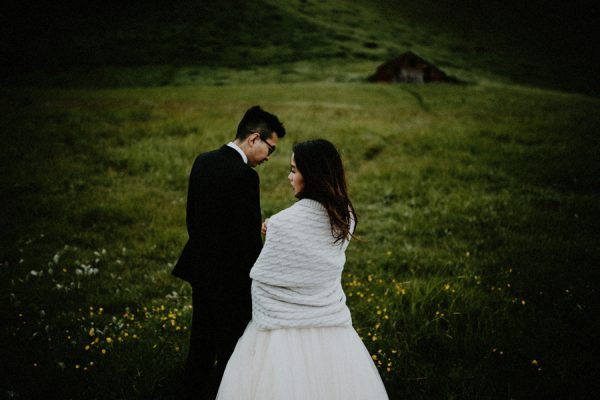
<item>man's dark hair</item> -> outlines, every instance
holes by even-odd
[[[256,105],[247,110],[239,124],[237,130],[236,138],[242,140],[254,132],[258,132],[262,139],[266,140],[270,138],[273,132],[275,132],[279,138],[285,136],[286,131],[278,117],[261,109],[260,106]]]

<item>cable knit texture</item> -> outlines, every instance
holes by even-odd
[[[250,273],[252,280],[252,318],[260,329],[297,328],[343,326],[352,326],[350,311],[346,305],[346,298],[341,285],[341,276],[345,260],[345,251],[350,241],[335,243],[326,209],[319,202],[309,199],[301,199],[292,206],[276,214],[268,220],[266,239],[262,250]]]

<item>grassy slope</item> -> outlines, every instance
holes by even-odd
[[[426,14],[405,2],[401,13],[384,1],[379,9],[366,3],[305,1],[267,7],[236,5],[245,17],[230,17],[231,6],[200,6],[204,24],[175,27],[180,17],[198,15],[182,8],[166,8],[148,24],[126,25],[149,18],[151,8],[124,9],[121,19],[97,18],[99,9],[76,28],[89,34],[68,36],[74,43],[97,43],[93,68],[71,65],[81,47],[59,46],[64,66],[42,76],[43,86],[131,86],[123,89],[5,89],[2,98],[2,232],[2,312],[8,322],[1,331],[2,356],[13,368],[3,378],[1,389],[27,395],[63,383],[64,398],[176,398],[187,337],[189,288],[168,275],[185,239],[184,210],[187,173],[195,153],[228,141],[242,110],[257,102],[281,116],[290,132],[270,164],[260,169],[265,217],[288,205],[292,200],[286,180],[289,150],[295,140],[324,135],[340,146],[346,160],[353,196],[360,213],[359,234],[363,240],[350,245],[344,284],[357,329],[376,360],[392,398],[440,398],[577,397],[594,388],[595,363],[591,347],[598,328],[596,321],[599,248],[595,244],[598,228],[598,101],[592,97],[510,85],[512,79],[531,83],[510,63],[496,66],[503,53],[483,52],[480,44],[439,26],[463,26],[464,17],[450,21],[445,2]],[[416,51],[474,85],[390,86],[359,83],[384,57],[406,49]],[[148,62],[177,61],[177,66],[133,66],[143,54]],[[258,23],[265,15],[275,16],[275,27]],[[247,48],[258,37],[263,45],[260,53]],[[111,26],[100,35],[97,21]],[[100,270],[94,276],[81,273],[92,268]],[[550,78],[540,86],[557,86]]]
[[[461,2],[460,7],[449,1],[423,1],[389,0],[374,2],[324,1],[289,1],[264,0],[260,2],[180,0],[175,5],[162,2],[104,2],[85,6],[54,2],[44,8],[24,2],[15,7],[2,28],[9,39],[1,46],[8,64],[14,66],[3,76],[11,83],[62,86],[125,86],[212,83],[334,80],[341,81],[364,80],[382,61],[408,50],[414,51],[453,75],[468,81],[513,81],[531,85],[597,94],[600,83],[595,72],[598,66],[596,49],[590,39],[597,33],[596,24],[597,8],[584,0],[551,7],[540,1],[526,2],[489,0],[483,5],[473,1]]]
[[[2,340],[26,350],[4,355],[16,365],[10,387],[21,393],[32,374],[40,381],[63,379],[74,383],[64,394],[85,390],[76,384],[81,373],[75,366],[93,362],[86,373],[93,377],[88,396],[120,397],[177,396],[162,392],[177,384],[186,344],[185,332],[161,327],[161,319],[175,314],[183,327],[189,319],[189,288],[168,275],[184,241],[184,197],[189,162],[199,150],[212,148],[228,139],[239,111],[258,101],[284,118],[291,134],[281,143],[279,155],[260,169],[265,217],[293,201],[285,178],[290,148],[295,140],[324,135],[339,145],[345,157],[354,198],[361,217],[358,234],[364,239],[350,246],[345,284],[356,325],[371,352],[382,361],[382,372],[392,396],[488,398],[579,390],[591,384],[594,359],[586,357],[596,327],[590,320],[595,301],[597,250],[594,239],[598,224],[597,163],[591,161],[599,146],[593,136],[597,101],[585,97],[518,88],[433,86],[405,88],[362,84],[263,85],[87,91],[38,91],[13,93],[2,124],[10,128],[10,146],[2,147],[5,173],[3,219],[10,228],[2,231],[5,293],[11,293],[4,306],[10,322]],[[95,339],[88,334],[94,325],[107,334],[95,333],[111,357],[100,355],[100,347],[84,350]],[[121,329],[111,318],[134,314],[141,324]],[[75,273],[89,265],[101,272],[89,277]],[[104,307],[106,318],[93,313],[87,307]],[[125,340],[119,346],[105,343],[106,337]],[[143,338],[129,343],[124,333]],[[116,375],[123,383],[109,385]],[[531,362],[541,362],[543,374]],[[166,305],[163,315],[156,306]]]

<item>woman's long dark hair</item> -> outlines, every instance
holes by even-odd
[[[350,239],[352,235],[352,220],[356,226],[357,220],[356,214],[347,192],[347,184],[344,170],[340,154],[332,143],[323,139],[318,139],[298,143],[293,146],[294,161],[304,180],[304,187],[295,197],[312,199],[321,203],[327,210],[330,221],[332,233],[336,242],[346,239]]]

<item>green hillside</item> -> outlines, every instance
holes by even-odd
[[[395,0],[369,1],[265,0],[249,2],[240,0],[208,1],[181,0],[176,2],[140,1],[130,2],[99,2],[85,5],[73,2],[53,2],[44,6],[30,2],[18,3],[6,17],[3,50],[12,73],[6,77],[10,82],[67,86],[114,86],[187,84],[196,82],[224,84],[231,82],[273,81],[360,80],[372,73],[378,64],[407,50],[412,50],[451,74],[466,81],[511,81],[530,85],[556,88],[595,94],[598,87],[596,49],[591,39],[596,32],[597,9],[583,0],[553,7],[542,1],[527,2],[491,0],[484,2],[419,1]]]

